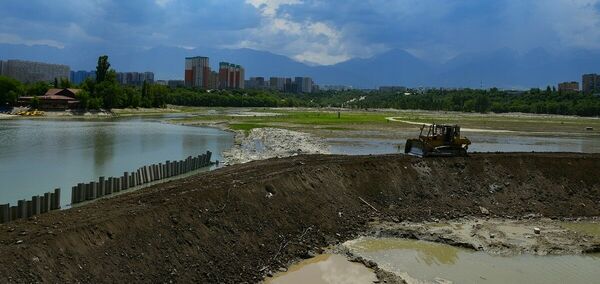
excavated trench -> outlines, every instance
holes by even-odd
[[[487,216],[512,219],[532,214],[553,218],[587,217],[600,216],[600,154],[534,153],[501,153],[495,154],[474,154],[466,158],[440,158],[422,159],[401,155],[357,156],[310,155],[268,160],[233,166],[179,180],[76,208],[0,225],[0,282],[141,282],[254,283],[297,260],[321,253],[323,247],[353,239],[366,232],[377,222],[452,220],[463,217]]]

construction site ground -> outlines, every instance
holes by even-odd
[[[499,253],[504,251],[481,240],[494,235],[496,240],[508,239],[496,227],[521,222],[528,228],[540,226],[542,236],[551,230],[553,222],[572,220],[595,222],[600,213],[600,154],[544,153],[499,153],[495,154],[473,154],[468,157],[422,159],[403,155],[365,156],[305,155],[240,164],[166,183],[72,209],[55,212],[0,226],[0,283],[20,282],[83,283],[117,282],[255,283],[301,259],[321,253],[323,249],[365,235],[382,235],[429,239]],[[600,246],[597,236],[589,236],[573,230],[562,236],[572,242],[538,242],[537,251],[548,253],[596,253]],[[464,236],[459,229],[442,228],[458,222],[475,235]],[[508,250],[532,251],[533,247],[517,248],[509,246]],[[417,230],[415,224],[430,224]]]

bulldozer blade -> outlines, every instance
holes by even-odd
[[[405,148],[405,154],[406,154],[418,157],[424,157],[426,154],[421,141],[411,140],[407,140]]]

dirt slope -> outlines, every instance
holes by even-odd
[[[365,230],[369,220],[424,220],[434,218],[454,218],[467,215],[481,215],[480,206],[487,208],[493,215],[514,217],[536,212],[550,217],[600,216],[600,154],[559,154],[474,154],[468,158],[443,158],[421,159],[398,155],[353,157],[320,155],[261,161],[238,165],[164,184],[111,199],[102,200],[80,208],[51,213],[31,219],[0,225],[0,282],[172,282],[223,283],[258,282],[266,274],[298,258],[310,255],[325,245],[346,240]],[[376,208],[377,212],[359,198]]]

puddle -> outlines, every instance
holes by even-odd
[[[522,255],[506,257],[502,256],[493,256],[483,252],[478,252],[442,244],[421,241],[389,238],[376,239],[372,238],[363,238],[344,243],[350,250],[357,255],[376,262],[383,269],[401,276],[411,283],[526,283],[530,284],[539,283],[597,283],[600,278],[600,254],[581,255],[545,256]]]
[[[596,237],[600,237],[600,223],[581,223],[567,222],[563,222],[559,225],[565,229],[569,230],[585,235]]]
[[[358,263],[354,263],[347,260],[345,256],[330,254],[324,254],[301,262],[290,267],[288,272],[278,274],[271,278],[266,279],[264,283],[271,284],[304,284],[308,283],[315,284],[357,284],[372,283],[377,279],[373,271]]]

